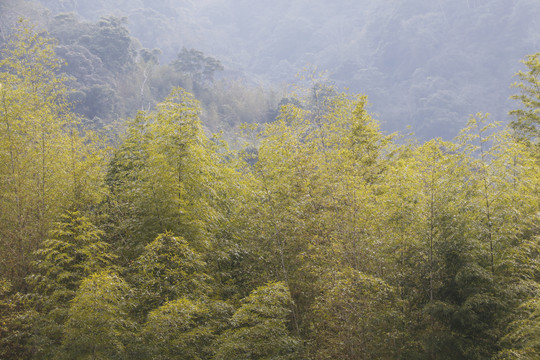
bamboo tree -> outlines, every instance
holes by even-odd
[[[252,291],[248,297],[243,300],[243,304],[234,314],[231,320],[232,329],[225,331],[218,339],[215,360],[236,359],[296,359],[300,346],[298,339],[290,335],[287,328],[288,306],[291,299],[289,291],[283,283],[270,283]]]
[[[126,344],[130,343],[134,328],[134,324],[128,319],[126,297],[129,290],[128,284],[115,273],[108,271],[92,274],[83,280],[74,298],[71,302],[66,323],[63,329],[64,333],[63,343],[66,357],[74,359],[84,358],[99,359],[122,358],[127,359]]]
[[[90,153],[89,146],[90,141],[77,130],[77,119],[69,112],[69,105],[66,101],[67,91],[64,78],[56,73],[60,64],[54,53],[54,43],[40,35],[23,20],[3,50],[0,59],[0,169],[0,188],[4,196],[0,197],[0,234],[2,248],[10,251],[1,251],[0,272],[9,275],[16,287],[21,286],[20,280],[29,273],[29,256],[46,236],[51,225],[64,210],[76,204],[81,205],[82,198],[94,204],[99,200],[99,164]]]
[[[313,329],[314,343],[311,351],[314,359],[368,359],[372,358],[383,359],[394,359],[399,352],[401,338],[400,329],[401,320],[398,310],[400,306],[395,289],[382,280],[362,273],[350,268],[345,268],[331,281],[327,281],[326,285],[321,293],[314,302],[313,308],[315,315],[313,319]]]
[[[182,297],[189,298],[197,298],[208,294],[210,290],[210,277],[204,272],[206,264],[202,259],[201,255],[192,249],[184,238],[175,236],[171,233],[161,234],[153,241],[145,247],[144,251],[136,262],[138,271],[134,275],[134,281],[137,285],[137,290],[135,291],[136,311],[139,319],[143,319],[149,311],[163,305],[166,301],[178,299]]]
[[[225,157],[220,154],[219,145],[215,144],[204,135],[199,118],[200,109],[197,101],[189,94],[180,89],[175,89],[166,100],[157,105],[157,112],[141,113],[129,124],[126,136],[110,164],[107,181],[112,193],[111,202],[115,215],[112,227],[116,231],[117,242],[134,242],[124,255],[128,257],[135,257],[139,255],[146,244],[160,233],[171,231],[182,236],[198,249],[210,246],[216,229],[221,229],[228,220],[223,217],[222,206],[227,203],[228,185],[224,180],[232,174]]]
[[[540,107],[540,93],[539,89],[540,81],[539,77],[540,73],[540,53],[529,55],[522,62],[527,66],[527,71],[520,71],[516,74],[519,78],[520,82],[513,83],[513,87],[519,89],[520,93],[512,96],[512,98],[521,102],[522,108],[510,111],[510,115],[514,115],[515,119],[511,124],[520,139],[538,145],[538,140],[540,132],[540,117],[538,110]],[[538,155],[538,148],[535,149]]]
[[[111,267],[115,257],[111,254],[109,245],[101,240],[103,233],[92,224],[87,217],[78,212],[66,212],[51,230],[49,236],[34,254],[36,260],[34,266],[37,271],[26,279],[32,287],[33,297],[33,306],[37,312],[32,320],[33,332],[32,342],[37,356],[53,357],[58,355],[60,347],[63,326],[67,316],[69,302],[74,298],[82,279],[95,273]]]
[[[494,131],[499,124],[495,122],[488,122],[488,117],[478,113],[477,117],[471,117],[467,127],[463,129],[460,135],[460,140],[463,147],[463,151],[469,154],[471,161],[471,165],[474,170],[474,174],[478,181],[476,188],[482,200],[482,216],[480,222],[482,228],[481,233],[489,248],[489,265],[492,273],[495,274],[495,253],[494,244],[499,240],[497,230],[502,224],[498,223],[494,212],[494,208],[497,202],[500,202],[501,196],[505,190],[505,177],[504,170],[500,163],[504,158],[502,155],[504,145],[501,141],[500,137],[503,133]],[[476,159],[471,158],[476,155]]]
[[[217,337],[226,329],[233,310],[230,305],[220,301],[205,299],[191,300],[187,298],[181,298],[167,302],[150,312],[142,329],[142,333],[145,344],[146,355],[154,359],[210,359],[217,350],[215,342]]]
[[[460,169],[460,165],[456,155],[451,154],[456,151],[454,144],[436,139],[423,144],[418,150],[420,163],[417,169],[423,181],[422,187],[425,205],[424,214],[426,221],[428,245],[429,279],[429,301],[434,302],[434,275],[435,271],[434,266],[434,243],[440,231],[440,222],[446,213],[452,211],[448,205],[460,200],[460,195],[458,195],[461,189],[460,184],[462,180],[458,176],[463,176],[463,170]],[[462,206],[466,204],[461,203]]]

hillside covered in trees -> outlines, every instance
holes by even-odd
[[[111,125],[115,127],[127,117],[135,116],[138,111],[153,109],[158,102],[163,101],[174,87],[181,87],[194,94],[202,104],[201,117],[206,133],[223,131],[231,138],[241,123],[263,122],[276,120],[280,99],[276,92],[247,82],[228,73],[219,59],[207,55],[195,48],[180,48],[174,58],[162,64],[160,59],[162,51],[158,48],[146,48],[128,31],[128,18],[109,15],[89,22],[74,13],[62,13],[55,15],[35,2],[6,0],[0,4],[0,21],[5,26],[0,26],[0,44],[6,41],[22,15],[31,19],[57,43],[55,51],[62,65],[58,70],[68,78],[70,93],[68,99],[75,113],[81,116],[87,124],[96,129]]]
[[[479,111],[492,113],[495,119],[504,121],[513,104],[507,99],[513,92],[508,86],[516,80],[513,76],[520,68],[518,61],[540,49],[539,3],[535,0],[354,0],[315,1],[175,0],[146,1],[142,0],[102,0],[90,1],[40,0],[52,16],[64,13],[74,13],[83,20],[94,23],[111,15],[126,19],[125,27],[137,41],[139,48],[159,49],[161,64],[170,64],[183,49],[196,49],[221,61],[226,75],[241,79],[255,87],[273,88],[282,98],[282,86],[295,81],[295,75],[306,66],[317,66],[320,71],[328,71],[330,78],[340,88],[369,95],[370,111],[376,114],[385,131],[405,131],[408,125],[423,140],[440,137],[450,141],[465,125],[469,115]],[[219,104],[212,110],[228,121],[236,121],[235,102],[227,101],[230,107],[222,108]],[[17,5],[12,15],[16,18],[29,7],[39,14],[37,4],[19,0],[3,0]],[[269,96],[269,105],[274,112],[279,101]],[[260,101],[249,109],[253,113],[264,108]],[[40,17],[44,24],[51,21]],[[240,112],[243,123],[247,118]]]
[[[526,56],[518,74],[509,126],[481,113],[472,116],[455,139],[419,141],[397,133],[385,134],[370,113],[367,96],[341,91],[326,77],[306,70],[284,99],[267,100],[271,94],[218,75],[226,69],[219,60],[191,47],[182,48],[170,63],[161,66],[157,51],[135,46],[123,19],[112,16],[89,22],[67,13],[53,16],[32,6],[42,24],[17,19],[2,29],[0,61],[0,359],[512,359],[534,359],[540,355],[539,183],[540,179],[539,110],[540,52]],[[223,115],[240,116],[244,104],[261,112],[241,127],[233,147],[218,133]],[[4,11],[3,26],[12,20]]]
[[[91,103],[79,109],[89,116],[102,118],[129,115],[163,100],[173,86],[180,86],[195,94],[203,104],[202,124],[213,131],[229,130],[244,122],[266,122],[274,119],[281,100],[289,95],[285,84],[293,83],[298,72],[308,66],[327,72],[330,80],[339,88],[370,96],[370,111],[380,120],[383,131],[412,131],[422,140],[440,137],[449,141],[465,126],[469,115],[478,112],[490,112],[495,120],[506,121],[506,113],[515,107],[508,99],[513,92],[509,85],[517,80],[513,75],[521,69],[519,61],[540,48],[539,26],[540,6],[536,0],[363,0],[315,1],[163,0],[158,1],[130,0],[67,1],[63,0],[5,0],[0,3],[0,34],[5,34],[21,15],[34,19],[66,48],[60,56],[69,61],[70,73],[76,77],[82,91],[77,100],[86,99]],[[223,67],[215,67],[214,80],[232,79],[209,86],[208,79],[202,85],[198,73],[206,58],[217,60]],[[184,49],[197,51],[190,56],[203,62],[194,67],[171,66]],[[90,80],[86,74],[90,65],[98,67]],[[103,62],[103,69],[95,63],[96,57]],[[140,69],[134,71],[131,64],[135,62]]]

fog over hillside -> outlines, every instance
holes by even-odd
[[[162,52],[162,62],[172,61],[183,47],[199,49],[221,61],[229,73],[240,74],[254,82],[272,86],[293,82],[296,74],[308,64],[328,72],[336,84],[351,91],[368,94],[372,109],[386,130],[403,130],[408,124],[422,138],[441,136],[450,139],[466,122],[470,113],[487,112],[499,120],[507,120],[507,111],[515,105],[508,97],[514,92],[510,87],[515,72],[522,68],[519,60],[540,50],[540,3],[535,0],[359,0],[317,1],[299,0],[289,1],[207,0],[193,1],[183,0],[139,1],[115,0],[41,0],[53,13],[74,12],[87,19],[94,21],[105,15],[127,16],[129,32],[147,48],[159,48]]]
[[[0,0],[0,359],[333,360],[497,360],[540,359],[540,73],[540,0]]]

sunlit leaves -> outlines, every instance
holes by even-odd
[[[207,138],[203,132],[199,118],[200,109],[198,103],[192,96],[181,89],[175,89],[166,100],[157,106],[157,112],[141,113],[129,124],[125,138],[113,157],[107,178],[108,183],[113,193],[116,228],[120,242],[129,241],[136,243],[127,251],[137,254],[142,250],[142,246],[160,233],[171,231],[184,237],[197,246],[208,246],[208,233],[211,228],[221,226],[223,221],[219,206],[226,197],[226,184],[223,180],[232,174],[226,165],[226,160],[218,152],[220,146]]]
[[[538,144],[538,138],[540,134],[540,94],[539,90],[540,82],[540,52],[529,56],[522,62],[527,66],[527,71],[519,71],[517,75],[521,81],[513,84],[514,87],[520,89],[520,93],[511,97],[521,102],[522,108],[510,111],[510,114],[515,116],[516,120],[512,123],[512,127],[517,131],[518,135],[534,144]]]
[[[67,208],[81,208],[94,205],[101,200],[101,152],[95,145],[95,139],[81,129],[77,120],[70,112],[66,99],[67,89],[61,76],[55,75],[60,63],[54,54],[52,41],[39,35],[27,24],[23,22],[2,51],[0,63],[0,162],[0,188],[3,195],[0,199],[0,231],[3,247],[11,249],[11,254],[3,251],[2,272],[13,271],[13,276],[21,277],[27,274],[27,257],[45,236],[52,222]]]
[[[215,359],[219,360],[232,359],[294,359],[299,347],[299,341],[290,335],[287,326],[287,317],[289,313],[289,307],[291,300],[287,287],[282,283],[270,283],[254,290],[248,297],[243,300],[243,305],[236,311],[231,320],[233,328],[225,332],[219,337]]]
[[[57,298],[52,295],[64,288],[68,291],[74,292],[77,288],[81,279],[110,266],[115,258],[109,252],[109,245],[101,240],[103,233],[99,230],[84,216],[77,212],[66,212],[51,230],[48,238],[35,253],[36,260],[35,267],[41,272],[41,276],[32,277],[31,282],[35,283],[36,291],[53,298],[58,302],[67,301],[64,297]]]
[[[394,358],[399,347],[401,322],[399,311],[399,302],[394,289],[382,280],[362,273],[351,268],[347,268],[332,277],[327,278],[321,295],[316,298],[313,307],[314,315],[312,329],[314,338],[313,355],[314,359],[362,359],[369,358],[390,359]]]
[[[63,326],[67,315],[68,303],[74,298],[83,278],[111,267],[115,258],[110,252],[109,245],[101,240],[103,233],[99,230],[84,216],[78,212],[66,212],[51,230],[48,238],[34,254],[36,260],[34,265],[37,273],[32,275],[27,278],[28,283],[32,286],[34,294],[34,305],[39,313],[32,322],[34,334],[35,350],[41,356],[53,356],[58,350]]]
[[[135,278],[138,284],[137,299],[143,309],[151,309],[161,306],[164,302],[182,297],[200,297],[209,291],[208,284],[209,277],[204,273],[205,264],[200,255],[191,248],[185,240],[170,233],[159,235],[156,239],[146,246],[142,254],[136,262],[138,273]]]
[[[162,306],[150,312],[142,330],[142,335],[148,350],[148,354],[154,359],[209,359],[215,350],[214,338],[226,327],[232,310],[230,306],[223,302],[208,300],[204,301],[198,300],[190,300],[186,298],[179,299],[167,302]]]
[[[67,321],[64,327],[64,346],[69,357],[75,359],[82,359],[90,357],[98,359],[124,358],[125,346],[129,339],[130,333],[133,329],[133,325],[127,317],[126,295],[129,289],[128,285],[116,274],[112,272],[105,271],[94,274],[83,280],[70,306]]]
[[[496,360],[511,359],[532,359],[540,356],[540,339],[538,336],[540,329],[540,302],[537,292],[537,297],[530,300],[521,305],[519,309],[519,315],[517,319],[509,325],[509,331],[502,340],[502,344],[507,348],[497,355]]]

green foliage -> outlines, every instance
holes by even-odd
[[[0,61],[0,178],[0,188],[3,195],[0,199],[0,242],[3,247],[13,249],[9,252],[2,251],[0,273],[9,274],[18,288],[22,278],[28,274],[29,256],[46,236],[51,224],[66,208],[91,207],[100,201],[101,153],[89,132],[81,130],[79,122],[69,111],[69,106],[66,101],[67,91],[64,77],[56,75],[60,62],[54,54],[52,41],[39,35],[25,22],[21,23],[2,51]]]
[[[142,113],[128,125],[127,134],[111,161],[107,177],[107,182],[111,191],[111,233],[114,237],[112,241],[117,243],[122,256],[134,260],[148,242],[159,234],[169,231],[184,238],[197,250],[211,247],[216,233],[222,230],[232,218],[234,199],[229,197],[229,189],[235,186],[232,180],[235,176],[232,166],[232,159],[218,138],[209,140],[203,132],[198,115],[200,111],[198,103],[192,96],[180,89],[175,89],[168,98],[157,106],[157,111],[146,114]],[[225,217],[227,211],[231,217]]]
[[[146,246],[143,253],[136,262],[137,268],[136,280],[138,285],[137,302],[145,309],[144,314],[149,310],[158,308],[168,301],[186,297],[199,298],[209,291],[209,278],[204,272],[206,265],[199,254],[192,249],[185,240],[170,233],[159,234],[156,239]]]
[[[111,194],[111,208],[109,212],[110,222],[109,236],[115,244],[116,250],[123,258],[127,257],[132,259],[141,254],[144,244],[140,244],[140,237],[145,235],[149,232],[155,233],[149,236],[155,237],[159,231],[154,228],[159,224],[154,218],[146,219],[146,214],[150,213],[155,208],[148,203],[149,200],[144,192],[146,179],[147,163],[149,155],[147,145],[150,140],[147,130],[146,117],[140,115],[127,123],[127,128],[123,142],[114,152],[108,167],[105,182]]]
[[[540,82],[540,52],[529,56],[523,62],[527,67],[527,72],[519,71],[517,74],[520,80],[512,85],[520,90],[520,94],[513,95],[512,98],[519,101],[523,108],[510,111],[510,114],[516,118],[512,123],[512,126],[517,132],[520,137],[525,139],[537,145],[540,134],[540,94],[539,90]]]
[[[369,273],[378,267],[375,259],[362,258],[362,253],[375,254],[378,248],[375,222],[369,221],[378,217],[379,210],[372,200],[375,192],[382,184],[384,176],[383,157],[390,138],[379,133],[377,122],[365,111],[366,101],[365,97],[337,93],[325,84],[318,83],[309,77],[307,88],[300,87],[297,93],[307,95],[299,100],[301,107],[290,104],[283,106],[278,121],[268,124],[261,133],[257,161],[253,166],[257,189],[252,219],[255,224],[252,228],[257,229],[253,236],[255,248],[268,263],[261,270],[269,280],[277,278],[287,283],[297,306],[293,313],[294,327],[299,329],[310,316],[307,310],[319,290],[315,285],[328,274],[347,266]]]
[[[539,168],[532,137],[517,140],[507,128],[483,115],[473,117],[454,143],[437,139],[421,144],[382,134],[377,121],[368,113],[366,96],[339,93],[325,78],[308,73],[282,103],[275,122],[244,125],[246,146],[238,152],[230,151],[220,136],[206,137],[200,117],[228,118],[231,126],[256,106],[258,122],[269,118],[264,92],[238,83],[209,82],[219,64],[195,50],[184,50],[174,66],[158,65],[157,52],[141,51],[135,65],[124,21],[108,17],[93,25],[63,14],[49,24],[62,44],[57,52],[71,63],[64,66],[54,55],[53,44],[23,24],[3,49],[0,67],[0,358],[106,359],[148,358],[165,359],[491,359],[533,358],[538,355],[539,207]],[[128,122],[109,160],[106,177],[102,172],[106,147],[71,114],[66,98],[79,96],[87,116],[104,117],[132,103],[154,105],[153,85],[158,84],[160,93],[184,81],[211,107],[203,110],[193,95],[177,87],[151,111],[144,111]],[[75,75],[78,91],[70,95],[58,70]],[[118,47],[115,60],[102,53],[109,45]],[[113,94],[125,94],[123,105],[116,102]],[[429,15],[430,24],[436,26],[441,20]],[[409,30],[420,20],[403,25]],[[534,80],[522,74],[523,84]],[[523,92],[535,90],[523,85]]]
[[[298,339],[291,336],[287,327],[287,318],[290,312],[288,308],[291,300],[287,287],[282,283],[271,283],[253,290],[250,295],[243,300],[243,304],[234,314],[231,321],[233,328],[226,331],[219,337],[215,359],[293,359],[297,358],[300,344]]]
[[[36,259],[34,266],[37,273],[30,276],[26,279],[32,287],[35,294],[34,305],[38,313],[33,322],[35,352],[44,356],[53,356],[57,353],[65,321],[68,314],[68,306],[84,278],[110,267],[115,258],[109,251],[109,245],[101,240],[103,233],[99,230],[84,216],[77,212],[67,211],[51,230],[48,238],[34,254]]]
[[[0,240],[4,249],[12,248],[13,255],[6,257],[10,252],[2,252],[1,273],[10,276],[17,284],[27,273],[28,262],[26,260],[39,243],[39,237],[44,236],[52,218],[58,215],[67,199],[63,194],[70,188],[64,160],[68,150],[65,146],[67,138],[64,129],[72,120],[66,113],[66,105],[63,100],[66,90],[62,80],[56,76],[55,71],[58,67],[58,61],[54,54],[51,41],[36,34],[28,24],[23,21],[2,50],[0,61],[0,116],[1,120],[0,143],[0,188],[3,195],[0,199]]]
[[[99,230],[84,216],[79,212],[67,211],[50,231],[48,238],[35,253],[36,260],[34,266],[41,274],[41,276],[32,276],[30,280],[37,292],[46,296],[51,303],[64,304],[72,297],[82,279],[94,273],[111,266],[115,257],[109,253],[111,247],[100,239],[104,232]]]
[[[30,358],[32,353],[31,348],[28,344],[32,342],[32,335],[33,331],[32,326],[36,313],[32,305],[25,293],[14,293],[12,284],[9,280],[0,278],[0,358],[4,359],[19,358]]]
[[[134,328],[127,316],[127,309],[126,296],[129,290],[128,285],[115,273],[108,271],[92,274],[82,281],[75,297],[71,302],[66,323],[63,329],[64,336],[63,343],[67,358],[74,359],[127,359],[125,346],[130,340]]]
[[[148,318],[142,330],[143,337],[148,349],[148,355],[153,359],[210,359],[215,349],[213,342],[217,335],[224,330],[231,313],[231,307],[225,303],[219,301],[203,300],[194,301],[184,298],[179,299],[168,302],[148,314]]]
[[[131,214],[132,218],[125,233],[120,235],[140,243],[168,230],[175,232],[192,239],[198,229],[197,221],[194,217],[194,206],[203,205],[202,201],[193,202],[198,194],[185,192],[192,187],[197,188],[204,185],[204,180],[200,178],[194,179],[198,174],[204,175],[204,161],[208,160],[203,144],[204,139],[198,118],[198,105],[192,97],[178,89],[160,105],[157,113],[146,115],[140,114],[130,126],[124,144],[120,147],[112,161],[108,176],[108,182],[114,195],[114,200],[119,211],[125,214]],[[191,171],[193,165],[198,171]]]
[[[498,317],[503,312],[506,305],[489,271],[477,265],[478,259],[474,257],[474,248],[461,239],[456,238],[451,241],[440,242],[436,250],[436,257],[442,259],[435,265],[440,268],[439,273],[442,285],[437,287],[434,296],[435,300],[425,306],[425,311],[432,319],[431,330],[427,334],[425,347],[428,354],[444,354],[449,359],[469,358],[474,359],[489,359],[498,349],[496,343],[501,334],[501,330],[497,323]]]
[[[498,360],[509,359],[533,359],[540,356],[540,341],[538,334],[540,327],[540,301],[538,296],[522,304],[519,309],[520,313],[518,318],[510,324],[509,331],[502,339],[502,345],[507,348],[500,352],[496,358]]]
[[[402,323],[399,313],[400,304],[395,290],[383,281],[350,268],[348,268],[324,280],[322,294],[314,300],[313,310],[314,314],[312,328],[313,337],[312,355],[314,359],[365,359],[369,358],[384,359],[395,359],[399,351],[399,343],[403,334],[400,334]]]

